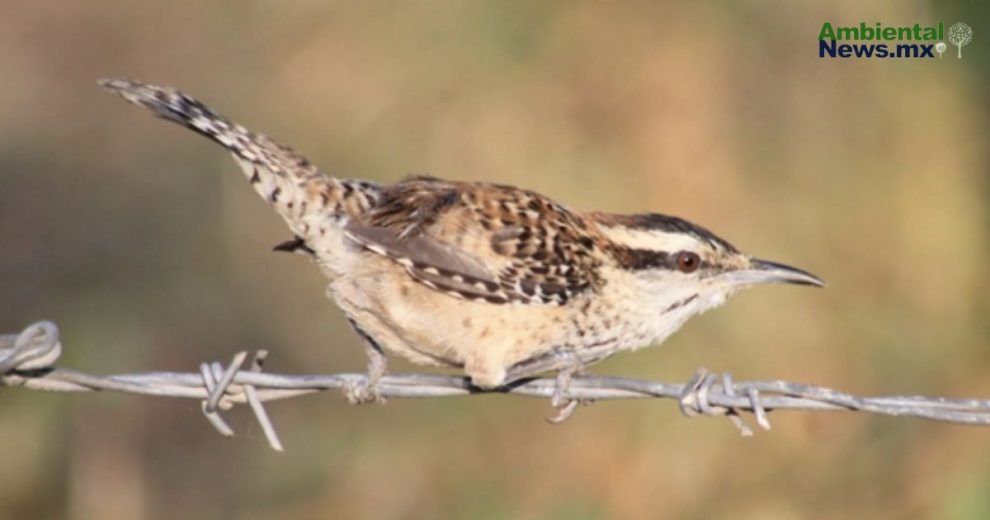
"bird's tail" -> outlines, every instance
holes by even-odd
[[[323,173],[305,158],[290,148],[276,143],[266,136],[253,133],[212,110],[204,104],[174,88],[149,85],[129,79],[107,79],[99,81],[102,86],[135,104],[151,110],[156,116],[175,122],[211,139],[230,151],[255,189],[286,221],[294,233],[307,242],[318,237],[327,230],[317,228],[318,222],[340,221],[364,212],[378,199],[379,186],[368,182],[333,178]]]

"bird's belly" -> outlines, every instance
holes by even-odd
[[[498,384],[509,366],[564,346],[578,349],[604,335],[601,327],[586,328],[581,325],[589,309],[583,311],[573,306],[498,304],[460,299],[427,287],[414,281],[398,265],[386,260],[371,259],[359,276],[344,276],[331,285],[333,296],[349,316],[388,351],[402,356],[417,364],[463,366],[473,380],[491,385]]]
[[[434,291],[411,280],[399,285],[396,293],[382,300],[380,315],[412,347],[461,365],[470,364],[472,360],[488,359],[501,364],[510,365],[518,361],[550,350],[562,343],[571,342],[570,325],[564,318],[566,312],[560,308],[545,306],[525,306],[513,304],[493,304],[481,301],[464,300]]]

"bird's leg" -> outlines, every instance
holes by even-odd
[[[585,371],[585,365],[578,356],[571,351],[568,351],[564,353],[563,361],[564,365],[556,372],[554,391],[551,398],[551,405],[555,408],[561,409],[570,403],[569,392],[571,383],[574,376],[583,374]]]
[[[587,352],[582,349],[582,355],[578,355],[574,349],[560,349],[521,361],[510,367],[507,371],[505,381],[510,382],[535,376],[542,373],[557,372],[573,367],[572,375],[579,373],[583,374],[587,367],[607,357],[597,352]]]
[[[385,400],[379,391],[378,384],[387,371],[387,359],[380,345],[353,321],[349,319],[352,328],[361,338],[367,358],[367,376],[360,382],[356,382],[345,387],[344,392],[349,402],[353,404],[366,404],[372,402],[378,402],[384,404]]]

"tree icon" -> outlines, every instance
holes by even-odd
[[[973,32],[971,27],[962,22],[958,22],[950,27],[948,30],[948,41],[957,47],[957,58],[961,59],[961,48],[972,41]]]
[[[934,50],[938,53],[940,60],[947,48],[947,44],[943,41],[939,41],[934,46]]]

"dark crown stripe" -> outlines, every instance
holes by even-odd
[[[656,230],[666,232],[688,234],[734,254],[739,252],[732,244],[703,227],[686,220],[677,217],[655,213],[628,215],[621,215],[600,213],[595,215],[596,219],[607,226],[622,226],[636,230]]]
[[[707,229],[701,226],[680,218],[661,214],[652,213],[634,216],[634,223],[632,227],[637,227],[645,229],[653,229],[667,232],[682,233],[687,233],[711,243],[731,252],[738,252],[738,250],[730,243],[716,235]]]

